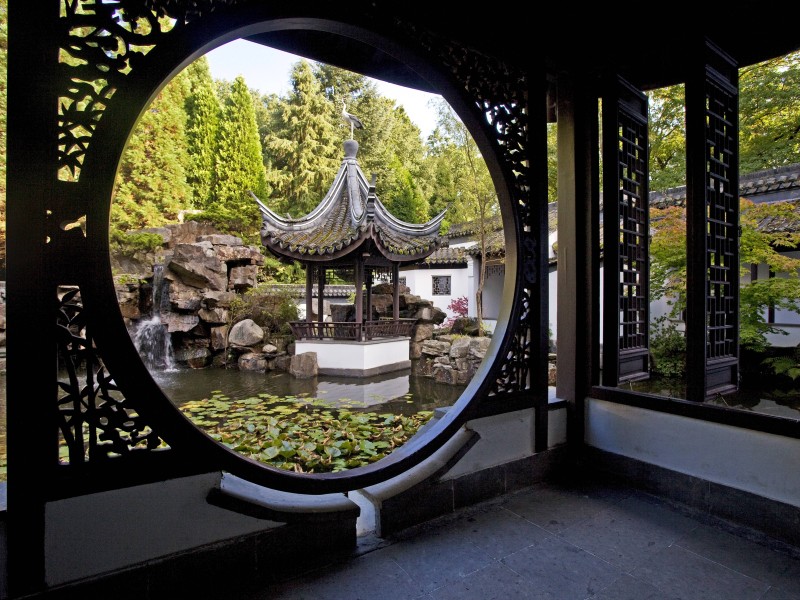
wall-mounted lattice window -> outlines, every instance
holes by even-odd
[[[398,278],[398,282],[400,286],[407,286],[406,277],[403,276]]]
[[[486,273],[487,277],[494,276],[504,276],[505,272],[505,264],[496,264],[494,265],[488,265],[486,269]]]
[[[438,276],[434,275],[432,278],[432,291],[433,295],[451,295],[451,276]]]

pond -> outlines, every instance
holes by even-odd
[[[217,391],[234,400],[266,394],[273,396],[320,400],[332,407],[344,407],[354,410],[374,411],[408,415],[454,404],[465,388],[436,382],[430,378],[416,375],[409,369],[363,378],[320,376],[309,379],[298,379],[287,373],[278,371],[256,372],[211,368],[199,370],[179,369],[153,373],[154,379],[177,407],[187,402],[208,398],[211,393]]]

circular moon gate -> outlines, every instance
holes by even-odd
[[[85,114],[61,114],[59,162],[72,170],[72,195],[81,197],[86,210],[86,239],[78,240],[75,230],[64,229],[59,244],[70,249],[69,256],[79,257],[79,278],[89,348],[95,347],[107,374],[99,379],[109,410],[90,425],[100,439],[117,441],[112,449],[90,453],[80,473],[108,474],[110,469],[124,469],[137,480],[223,470],[256,483],[284,491],[318,494],[347,491],[385,481],[406,471],[434,453],[469,419],[526,408],[536,410],[537,432],[546,431],[547,400],[546,367],[547,350],[546,305],[546,180],[531,182],[530,164],[543,164],[546,147],[543,127],[534,158],[529,153],[528,75],[397,21],[370,14],[368,6],[355,21],[342,22],[330,9],[267,9],[244,2],[236,6],[188,13],[165,2],[155,20],[151,3],[130,2],[126,15],[131,21],[146,19],[151,28],[120,28],[112,13],[99,14],[118,43],[117,54],[101,65],[103,54],[94,64],[96,78],[87,94],[101,100],[83,104]],[[506,279],[500,320],[484,363],[451,411],[405,445],[372,465],[331,474],[297,474],[253,461],[214,441],[180,413],[153,379],[131,341],[118,307],[110,265],[109,230],[110,203],[116,171],[130,131],[159,90],[174,76],[199,56],[234,39],[267,33],[305,31],[332,34],[353,47],[372,47],[415,71],[445,98],[470,130],[492,174],[500,202],[506,234]],[[69,142],[82,118],[90,139]],[[96,39],[76,37],[70,50],[83,44],[87,51],[96,48]],[[77,86],[67,67],[64,96],[69,96]],[[142,57],[135,49],[146,46],[150,48]],[[69,221],[66,209],[59,221]],[[544,113],[544,85],[540,103]],[[546,444],[546,434],[536,444]]]

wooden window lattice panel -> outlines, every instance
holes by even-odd
[[[647,97],[621,78],[616,78],[603,99],[604,159],[604,271],[605,281],[604,304],[604,384],[614,386],[626,381],[640,380],[649,377],[649,222]]]
[[[433,295],[451,295],[451,276],[432,276],[432,291]]]
[[[687,158],[689,163],[687,193],[689,252],[687,263],[687,394],[688,399],[697,400],[738,390],[739,266],[738,122],[738,71],[734,62],[710,42],[705,42],[706,59],[702,76],[687,83]]]

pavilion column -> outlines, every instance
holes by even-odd
[[[305,294],[306,316],[306,322],[311,323],[313,320],[313,275],[314,269],[312,264],[309,264],[306,270],[306,290]]]
[[[361,341],[362,337],[363,315],[363,259],[358,255],[355,260],[355,321],[357,325],[357,330],[356,337],[357,341]]]
[[[325,286],[326,268],[320,265],[318,275],[318,311],[319,333],[319,337],[323,339],[324,305],[324,292]]]
[[[398,322],[399,318],[399,263],[394,263],[392,267],[393,293],[393,320]]]
[[[373,274],[371,269],[365,268],[366,294],[366,311],[365,320],[368,321],[372,320],[372,293],[371,291],[373,283]]]

